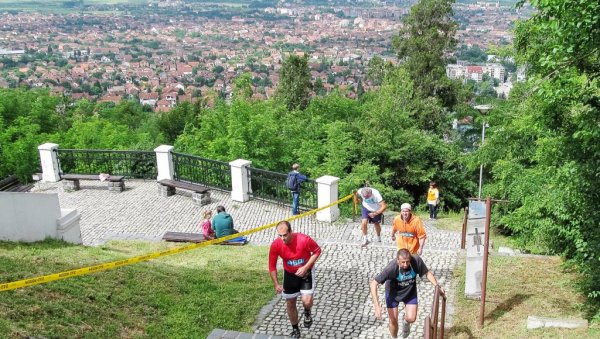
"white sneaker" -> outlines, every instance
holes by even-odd
[[[381,237],[382,236],[377,236],[377,242],[380,243],[382,242]]]
[[[402,337],[405,338],[406,338],[409,336],[410,332],[410,328],[411,324],[409,323],[404,319],[403,320],[402,333]]]
[[[361,244],[362,247],[363,245],[363,247],[368,245],[370,242],[367,238],[364,238]]]

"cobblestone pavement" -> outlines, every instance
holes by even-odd
[[[159,197],[156,181],[127,180],[125,191],[121,193],[110,193],[103,182],[91,181],[81,181],[81,190],[74,192],[63,192],[62,183],[38,183],[34,190],[43,193],[58,193],[61,208],[77,208],[81,214],[80,226],[84,245],[98,245],[110,240],[142,240],[159,241],[166,231],[198,233],[202,210],[215,208],[222,204],[233,217],[236,229],[243,231],[289,217],[291,208],[255,199],[242,204],[229,199],[229,193],[213,190],[211,204],[200,207],[193,204],[191,197],[184,192],[170,197]],[[382,321],[375,319],[368,287],[369,280],[376,274],[394,257],[396,247],[389,237],[392,217],[387,218],[382,230],[383,240],[381,244],[375,242],[364,248],[359,246],[360,234],[360,223],[347,220],[330,224],[318,222],[311,216],[294,221],[292,225],[295,232],[307,233],[317,240],[324,251],[316,266],[316,290],[313,312],[314,322],[310,329],[301,328],[303,338],[389,338],[385,308]],[[460,237],[458,233],[438,230],[429,220],[424,220],[428,237],[423,255],[424,261],[451,297],[453,293],[452,268],[456,265],[459,249]],[[264,334],[265,338],[272,336],[286,336],[291,330],[285,310],[285,301],[276,295],[272,302],[263,308],[255,325],[255,334]],[[426,278],[418,283],[419,310],[417,321],[412,325],[410,338],[423,337],[424,318],[430,313],[433,296],[433,288]],[[268,245],[274,238],[274,230],[266,230],[248,236],[252,245]],[[384,289],[382,285],[379,289],[382,302]],[[452,300],[449,299],[448,311],[452,312]],[[451,313],[447,318],[446,327],[451,320]],[[375,234],[370,225],[370,236]]]

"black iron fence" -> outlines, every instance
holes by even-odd
[[[290,191],[287,187],[286,183],[287,179],[287,174],[280,173],[249,167],[248,174],[251,184],[251,195],[255,198],[277,202],[283,204],[291,204],[292,197]],[[310,179],[302,184],[302,189],[300,195],[299,204],[301,208],[310,209],[317,208],[317,183]]]
[[[231,174],[230,165],[226,162],[217,161],[187,154],[172,152],[174,171],[174,178],[175,180],[199,184],[227,191],[231,191]]]
[[[107,173],[113,175],[124,176],[130,178],[155,179],[157,176],[156,153],[152,151],[130,151],[108,150],[86,150],[64,149],[56,149],[60,174],[92,174]]]

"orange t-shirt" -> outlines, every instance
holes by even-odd
[[[407,248],[412,255],[417,252],[420,246],[419,239],[422,239],[426,238],[426,233],[422,222],[418,216],[412,215],[408,223],[403,221],[400,214],[393,219],[393,231],[399,233],[395,235],[398,249]]]

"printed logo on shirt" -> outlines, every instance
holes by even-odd
[[[293,267],[296,266],[300,266],[304,264],[304,259],[298,259],[296,260],[288,260],[287,263],[288,265]]]
[[[408,237],[413,238],[416,236],[412,233],[406,232],[402,232],[400,233],[402,237]]]
[[[397,282],[398,280],[398,285],[402,287],[408,286],[416,281],[416,274],[411,266],[410,271],[403,272],[400,270],[398,275],[396,278]]]
[[[377,202],[373,196],[372,196],[369,198],[364,199],[364,201],[368,204],[376,204]]]

